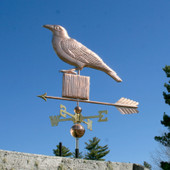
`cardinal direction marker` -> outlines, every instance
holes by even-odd
[[[88,118],[86,123],[86,121],[81,121],[86,124],[87,124],[87,128],[92,131],[92,123],[93,121],[89,119]]]
[[[60,107],[60,115],[65,118],[66,116],[66,114],[73,118],[75,119],[75,115],[72,114],[66,111],[66,107],[65,106],[61,104]],[[64,112],[65,114],[63,114]]]
[[[58,126],[59,121],[60,122],[69,121],[73,121],[73,123],[82,123],[82,122],[86,124],[87,124],[89,130],[92,130],[92,120],[89,119],[95,118],[99,118],[98,122],[104,122],[108,120],[107,118],[102,118],[105,116],[101,113],[103,113],[107,114],[108,112],[107,110],[99,111],[99,115],[91,116],[82,116],[81,112],[81,108],[79,106],[79,110],[77,110],[77,106],[74,111],[75,113],[76,114],[72,114],[66,111],[66,106],[65,106],[61,104],[60,107],[60,115],[55,116],[51,116],[49,117],[51,122],[51,125],[54,126]],[[66,118],[66,115],[70,116],[72,118]],[[64,119],[61,119],[61,117],[64,117]],[[84,119],[87,119],[87,121],[84,121]]]
[[[51,123],[52,126],[58,126],[59,121],[60,122],[69,121],[73,121],[74,123],[74,119],[73,118],[61,119],[59,118],[62,116],[58,115],[56,116],[49,116]]]
[[[51,116],[49,117],[51,122],[52,127],[53,126],[57,126],[60,119],[60,118],[59,114],[58,116]]]
[[[103,119],[101,119],[105,116],[101,114],[103,113],[107,114],[109,112],[106,110],[102,110],[104,111],[98,111],[99,115],[93,116],[82,116],[83,121],[85,119],[98,118],[99,118],[98,122],[106,122],[108,119],[107,118]]]
[[[103,119],[101,119],[105,116],[101,114],[103,113],[108,114],[108,111],[106,110],[101,111],[97,112],[99,113],[99,118],[98,122],[104,122],[108,120],[108,118]]]

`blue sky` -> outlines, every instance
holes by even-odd
[[[47,24],[56,24],[64,26],[71,37],[76,39],[98,54],[110,67],[114,69],[123,80],[123,83],[117,83],[106,74],[100,71],[88,68],[84,68],[81,72],[81,75],[90,76],[91,80],[90,85],[90,100],[110,102],[114,103],[122,97],[129,98],[139,102],[139,114],[125,115],[121,115],[114,107],[88,104],[80,104],[83,110],[82,114],[87,115],[97,115],[99,110],[108,110],[108,122],[99,123],[94,118],[93,123],[93,132],[89,131],[85,125],[86,131],[85,135],[80,139],[80,151],[84,151],[84,143],[95,136],[101,139],[101,145],[109,144],[110,153],[106,156],[106,160],[117,162],[125,162],[142,163],[146,161],[152,164],[151,155],[158,146],[157,142],[154,141],[154,136],[159,135],[165,130],[160,123],[164,112],[168,113],[169,107],[164,102],[162,93],[165,89],[162,85],[168,81],[162,69],[165,65],[169,65],[170,61],[170,0],[118,0],[88,0],[84,1],[76,0],[72,1],[66,0],[53,0],[49,1],[45,0],[38,1],[30,0],[0,0],[0,43],[1,47],[0,54],[0,83],[1,87],[0,110],[0,149],[38,154],[53,155],[52,151],[59,142],[68,147],[74,152],[75,140],[70,134],[70,129],[73,124],[72,122],[60,123],[58,127],[51,127],[49,116],[59,114],[60,104],[66,105],[68,111],[72,113],[77,103],[73,102],[54,100],[49,100],[46,102],[36,97],[46,92],[51,96],[61,96],[62,90],[62,75],[58,70],[73,68],[58,58],[53,50],[51,42],[52,34],[49,30],[43,28],[42,25]]]

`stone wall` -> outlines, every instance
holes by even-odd
[[[97,161],[93,161],[81,159],[67,158],[63,157],[49,156],[32,154],[24,153],[9,151],[0,150],[0,170],[147,170],[149,169],[143,167],[143,166],[131,163],[121,163],[113,162]]]

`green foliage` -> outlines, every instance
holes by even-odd
[[[164,161],[160,162],[161,167],[160,165],[160,167],[164,170],[170,170],[170,162],[162,162]]]
[[[167,147],[170,147],[170,116],[168,116],[168,115],[164,113],[163,120],[162,119],[161,124],[168,128],[169,133],[168,131],[168,133],[164,133],[164,135],[162,136],[155,136],[155,140],[159,142],[163,145]],[[164,85],[166,88],[168,92],[169,93],[163,92],[163,94],[165,100],[165,104],[166,102],[169,106],[170,104],[170,80],[168,85],[166,82]],[[167,77],[170,77],[170,66],[165,66],[165,68],[163,68],[164,72],[165,72]]]
[[[169,149],[170,145],[170,116],[168,116],[168,115],[164,113],[163,117],[163,121],[162,119],[161,124],[168,128],[168,132],[166,132],[162,135],[164,136],[155,136],[155,140],[159,142],[166,147],[168,147]],[[165,83],[164,86],[166,88],[168,93],[164,92],[163,93],[163,94],[165,101],[166,104],[170,105],[170,81],[168,82],[169,84]],[[162,161],[161,163],[160,161],[160,167],[164,170],[169,170],[170,168],[170,162],[166,162]],[[165,68],[163,68],[163,69],[166,74],[167,78],[169,78],[170,76],[170,66],[165,66]]]
[[[169,116],[164,113],[163,120],[162,122],[161,120],[161,124],[162,124],[169,129],[170,129],[170,116]]]
[[[164,136],[155,136],[155,140],[159,142],[163,145],[167,147],[170,147],[170,116],[168,116],[168,115],[164,113],[163,120],[162,119],[161,124],[168,128],[168,132],[166,132],[162,135]]]
[[[168,131],[168,133],[165,132],[163,136],[155,136],[155,140],[159,142],[163,145],[167,147],[170,147],[170,116],[169,116],[164,113],[163,120],[162,122],[161,120],[161,124],[168,128],[169,133]]]
[[[111,151],[109,150],[108,149],[108,145],[102,146],[99,145],[100,139],[99,139],[96,137],[95,137],[91,140],[89,140],[89,143],[85,142],[86,146],[85,149],[89,150],[87,151],[89,152],[85,155],[85,159],[92,160],[100,160],[104,161],[106,159],[101,159]]]
[[[143,164],[145,166],[143,167],[149,168],[147,169],[151,170],[152,166],[148,163],[147,163],[145,160]]]
[[[170,105],[170,81],[168,82],[169,84],[165,83],[164,86],[167,89],[168,93],[165,92],[163,92],[163,96],[164,96],[165,102],[165,103]],[[167,76],[167,77],[170,77],[170,66],[165,66],[165,68],[162,69],[164,70]],[[168,94],[169,93],[169,94]]]
[[[62,146],[62,157],[68,157],[72,156],[72,154],[68,148],[64,146]],[[53,152],[55,156],[59,156],[59,152],[60,154],[59,149],[59,145],[56,145],[57,149],[53,149]]]
[[[165,72],[167,77],[170,77],[170,65],[168,66],[167,64],[164,69],[163,67],[163,69]]]

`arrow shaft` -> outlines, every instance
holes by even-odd
[[[58,97],[50,96],[45,96],[45,98],[52,99],[63,100],[72,101],[81,102],[95,104],[108,105],[113,106],[124,107],[135,108],[139,108],[136,106],[132,106],[124,104],[109,103],[105,102],[94,101],[84,100],[75,99],[69,98]]]

